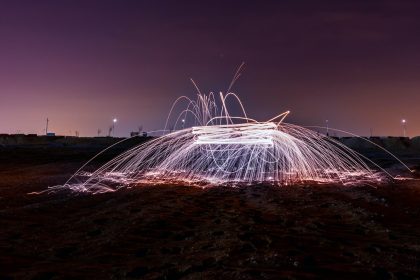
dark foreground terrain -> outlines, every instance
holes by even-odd
[[[416,279],[420,274],[420,181],[398,182],[376,187],[305,186],[291,187],[260,186],[241,188],[214,187],[210,189],[176,186],[139,187],[112,193],[92,196],[86,195],[73,196],[65,193],[32,195],[26,193],[43,190],[48,186],[61,184],[96,151],[91,149],[51,148],[0,148],[0,279],[121,279],[130,278],[159,279],[297,279],[305,278],[354,279]]]

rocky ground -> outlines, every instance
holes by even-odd
[[[8,149],[2,148],[0,155],[0,279],[123,279],[127,278],[158,279],[334,279],[417,279],[420,273],[420,181],[396,182],[379,186],[344,187],[340,186],[294,186],[286,187],[258,186],[238,188],[217,187],[205,189],[181,186],[163,186],[139,187],[101,195],[73,195],[66,193],[31,195],[27,193],[42,190],[49,186],[63,183],[82,163],[97,151],[87,149],[53,148],[18,148]]]

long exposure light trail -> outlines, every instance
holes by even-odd
[[[283,122],[290,111],[282,113],[267,121],[260,122],[248,117],[238,96],[232,93],[224,95],[220,92],[218,101],[213,93],[206,95],[199,93],[195,101],[184,96],[177,99],[171,109],[164,132],[167,128],[170,121],[174,120],[174,127],[183,127],[128,150],[105,164],[93,172],[85,172],[82,167],[66,184],[52,188],[51,191],[64,188],[79,192],[100,193],[138,185],[173,184],[195,185],[199,186],[255,184],[272,184],[283,186],[306,183],[314,183],[318,184],[335,183],[346,185],[381,182],[387,173],[371,161],[334,139],[307,128]],[[241,116],[232,116],[228,109],[227,98],[232,98],[239,106],[242,112]],[[178,115],[173,116],[177,104],[184,100],[188,102]],[[191,127],[184,128],[187,122]]]

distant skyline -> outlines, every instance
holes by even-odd
[[[250,117],[263,121],[283,111],[290,110],[291,114],[285,121],[299,124],[324,126],[327,119],[330,127],[350,131],[363,136],[376,135],[402,136],[403,132],[402,119],[406,120],[407,136],[420,136],[420,2],[408,0],[322,1],[305,0],[265,1],[157,1],[60,0],[19,1],[1,1],[0,19],[0,133],[44,133],[46,118],[50,120],[49,131],[64,135],[96,136],[99,128],[105,136],[116,117],[116,136],[127,136],[141,125],[146,131],[162,129],[173,101],[182,94],[194,98],[196,93],[190,78],[197,82],[203,92],[225,92],[236,69],[243,60],[246,64],[243,74],[232,90],[241,97]]]

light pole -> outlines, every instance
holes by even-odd
[[[407,124],[406,119],[402,119],[401,121],[403,132],[403,137],[406,137],[406,122]]]
[[[328,137],[329,135],[329,120],[325,120],[327,133],[326,134]]]
[[[49,120],[47,116],[46,123],[45,135],[48,135],[48,130]]]
[[[182,119],[182,129],[184,129],[185,123],[185,119]]]
[[[117,122],[117,118],[114,118],[113,120],[112,129],[114,138],[115,136],[115,126]]]

